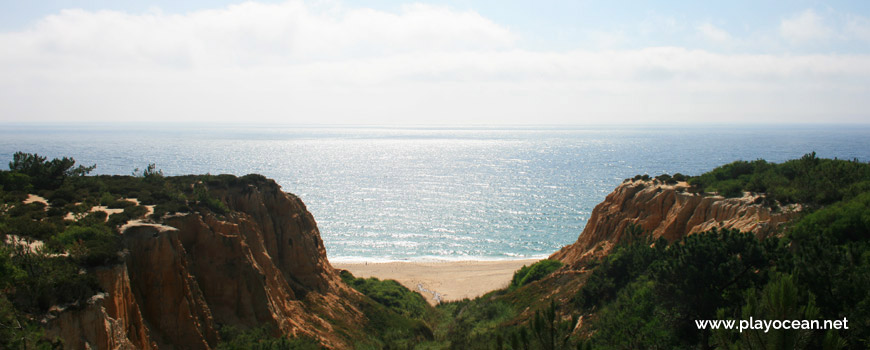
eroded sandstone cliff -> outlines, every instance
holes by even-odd
[[[667,185],[657,181],[636,181],[627,181],[620,185],[599,204],[595,207],[586,226],[576,242],[563,248],[552,255],[549,259],[557,259],[570,266],[577,266],[591,258],[603,256],[622,238],[627,227],[631,224],[639,225],[646,234],[650,235],[653,239],[664,238],[670,241],[678,240],[684,236],[717,228],[731,228],[746,232],[750,232],[760,237],[775,234],[781,225],[794,217],[800,208],[795,206],[775,209],[764,205],[757,195],[747,193],[742,198],[724,198],[720,196],[695,194],[690,192],[686,184]]]
[[[61,337],[68,348],[131,349],[212,349],[220,342],[219,326],[230,325],[243,328],[269,325],[280,335],[316,337],[325,347],[348,348],[347,330],[337,331],[336,326],[365,323],[364,317],[352,301],[360,295],[343,284],[329,263],[315,220],[298,197],[284,192],[271,180],[256,184],[240,184],[208,189],[229,209],[224,215],[207,211],[179,214],[164,219],[161,223],[130,222],[121,229],[125,251],[124,263],[97,273],[104,293],[93,297],[87,305],[58,313],[49,323],[49,335]]]

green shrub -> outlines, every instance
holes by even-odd
[[[13,234],[24,237],[29,237],[40,240],[47,240],[61,230],[58,224],[49,220],[34,219],[33,217],[25,216],[18,216],[5,219],[5,227],[2,233],[9,234]]]
[[[796,223],[786,237],[793,252],[795,279],[816,296],[816,301],[824,318],[830,319],[847,317],[851,330],[842,334],[853,344],[870,338],[870,295],[865,291],[870,283],[870,193],[864,193],[848,201],[838,203],[809,214]]]
[[[93,170],[96,166],[94,165],[89,167],[81,166],[75,167],[75,159],[66,157],[58,158],[47,161],[47,158],[34,153],[16,152],[13,156],[13,160],[9,163],[9,167],[12,172],[24,174],[30,177],[30,182],[35,189],[54,189],[60,187],[66,178],[72,176],[82,176],[87,174]]]
[[[286,336],[278,337],[272,337],[265,326],[245,330],[229,325],[224,325],[220,327],[219,333],[221,340],[216,349],[221,350],[317,350],[322,348],[318,341],[314,339],[305,337],[292,339]]]
[[[814,207],[830,204],[867,190],[870,185],[860,185],[870,180],[870,164],[857,161],[817,158],[814,152],[799,159],[791,160],[778,164],[760,160],[750,162],[738,161],[718,167],[709,172],[689,179],[689,183],[694,187],[694,191],[718,191],[727,197],[737,195],[738,191],[747,191],[765,193],[771,199],[766,203],[771,204],[775,201],[787,204],[792,203],[803,203]]]
[[[340,274],[342,281],[349,285],[358,291],[398,314],[413,318],[422,318],[429,311],[430,307],[421,295],[406,288],[394,280],[380,280],[376,278],[355,278],[349,271],[343,270]]]
[[[72,225],[56,236],[56,240],[66,248],[70,253],[72,258],[86,266],[96,266],[113,263],[118,261],[118,257],[117,253],[120,248],[120,238],[114,232],[104,225],[83,226],[77,225]]]
[[[101,194],[99,202],[100,205],[108,207],[111,203],[113,203],[117,200],[116,196],[114,196],[107,192],[105,192]]]
[[[574,303],[582,310],[589,310],[596,306],[602,306],[614,298],[620,290],[642,275],[647,273],[650,266],[660,259],[664,257],[664,251],[668,245],[666,240],[660,239],[652,246],[645,240],[635,239],[619,245],[607,256],[603,260],[577,292],[574,297]],[[631,232],[627,227],[626,232]]]
[[[80,268],[71,259],[64,257],[55,257],[39,252],[32,252],[28,249],[12,248],[11,262],[20,272],[14,281],[16,286],[10,298],[17,309],[30,313],[40,314],[46,312],[51,306],[84,301],[98,291],[99,287],[93,274],[79,274]]]
[[[16,172],[8,171],[0,171],[0,186],[6,191],[16,191],[29,192],[33,190],[33,186],[31,184],[32,179],[28,175]]]
[[[517,288],[541,279],[564,265],[559,261],[546,259],[538,262],[530,266],[524,266],[515,273],[510,284],[510,288]]]
[[[114,200],[105,205],[110,209],[127,209],[125,208],[136,206],[136,203],[132,201],[126,200]]]
[[[719,194],[727,198],[735,198],[743,196],[742,184],[737,180],[727,180],[721,182],[716,185],[716,189]]]

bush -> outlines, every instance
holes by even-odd
[[[110,209],[125,209],[131,207],[136,206],[136,203],[132,201],[126,200],[114,200],[105,205]]]
[[[11,263],[19,273],[15,274],[13,281],[15,287],[9,297],[16,309],[26,312],[40,314],[46,312],[51,306],[84,301],[98,291],[99,287],[93,274],[83,274],[79,273],[80,268],[70,259],[65,257],[53,257],[40,252],[32,252],[28,249],[7,246],[7,251],[12,250]],[[0,276],[6,279],[8,276]]]
[[[735,198],[743,196],[743,192],[741,183],[737,180],[729,180],[721,182],[717,186],[717,192],[721,195],[727,198]]]
[[[792,160],[779,164],[758,160],[750,162],[738,161],[718,167],[707,173],[689,179],[689,183],[698,191],[716,191],[727,197],[736,197],[740,191],[762,192],[772,199],[766,202],[771,205],[776,201],[783,203],[801,203],[816,207],[836,202],[867,190],[870,186],[860,184],[870,181],[870,164],[855,160],[851,161],[817,158],[814,152],[796,160]]]
[[[673,177],[668,174],[661,174],[663,175],[656,176],[655,179],[669,185],[673,185],[677,183],[678,181]]]
[[[317,340],[310,338],[298,338],[292,339],[285,336],[279,337],[272,337],[265,326],[244,330],[228,325],[222,325],[219,331],[221,340],[216,349],[221,350],[316,350],[322,348]]]
[[[528,284],[541,279],[564,265],[559,261],[546,259],[538,262],[530,266],[524,266],[515,273],[510,284],[510,288],[514,289]]]
[[[17,191],[28,192],[32,191],[33,187],[31,184],[31,179],[28,175],[16,172],[6,171],[0,171],[0,186],[6,191]]]
[[[58,224],[49,220],[34,219],[34,218],[26,216],[15,217],[7,218],[5,222],[5,227],[2,233],[9,234],[13,234],[24,237],[29,237],[40,240],[47,240],[61,230]]]
[[[86,266],[97,266],[112,263],[118,261],[119,237],[107,227],[103,225],[86,226],[72,225],[56,236],[56,240],[61,244],[69,251],[72,258]]]
[[[349,271],[343,270],[340,274],[342,281],[349,285],[358,291],[398,314],[413,318],[422,318],[428,311],[430,307],[421,295],[406,288],[394,280],[380,280],[376,278],[355,278]]]
[[[13,156],[13,161],[8,164],[11,171],[27,175],[31,178],[31,183],[35,189],[53,189],[61,186],[66,177],[73,176],[82,176],[87,174],[93,170],[96,166],[95,165],[88,167],[81,166],[75,167],[75,159],[66,157],[58,158],[47,161],[46,157],[33,153],[16,152]]]

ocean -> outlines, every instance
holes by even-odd
[[[639,174],[681,173],[695,176],[731,161],[762,159],[780,162],[815,151],[819,157],[870,160],[870,126],[652,126],[404,127],[360,126],[78,124],[43,125],[7,124],[0,131],[0,160],[5,166],[17,150],[53,157],[73,156],[79,164],[97,164],[94,174],[129,174],[154,162],[166,175],[201,174],[262,174],[277,181],[284,190],[299,195],[316,218],[330,261],[485,260],[540,258],[578,239],[594,206],[626,178]]]

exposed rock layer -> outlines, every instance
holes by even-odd
[[[104,349],[157,349],[156,344],[151,339],[142,317],[141,312],[132,292],[126,265],[122,264],[109,268],[102,268],[95,271],[98,281],[105,291],[92,297],[84,307],[77,309],[60,311],[49,323],[53,326],[48,328],[47,333],[49,337],[63,339],[65,348],[72,349],[97,348]]]
[[[344,285],[329,263],[314,219],[299,198],[281,191],[273,181],[257,185],[241,185],[212,190],[230,210],[221,217],[211,213],[191,213],[166,219],[163,224],[131,223],[122,228],[123,242],[127,253],[124,264],[97,274],[105,293],[78,310],[61,312],[49,325],[49,335],[62,338],[68,348],[133,349],[212,349],[219,343],[219,325],[231,325],[242,328],[270,325],[277,333],[293,336],[307,336],[319,339],[328,348],[350,347],[334,326],[363,322],[362,314],[351,301],[359,295]]]
[[[672,242],[690,234],[707,231],[713,228],[731,228],[746,232],[750,232],[760,237],[775,234],[780,225],[793,218],[798,208],[790,207],[775,211],[760,203],[759,196],[748,194],[741,198],[724,198],[720,196],[706,196],[687,192],[685,182],[674,186],[648,181],[627,181],[619,186],[595,207],[586,226],[576,242],[551,255],[550,259],[557,259],[570,266],[576,266],[592,257],[599,257],[605,254],[621,239],[630,223],[638,225],[655,240],[662,237]]]

